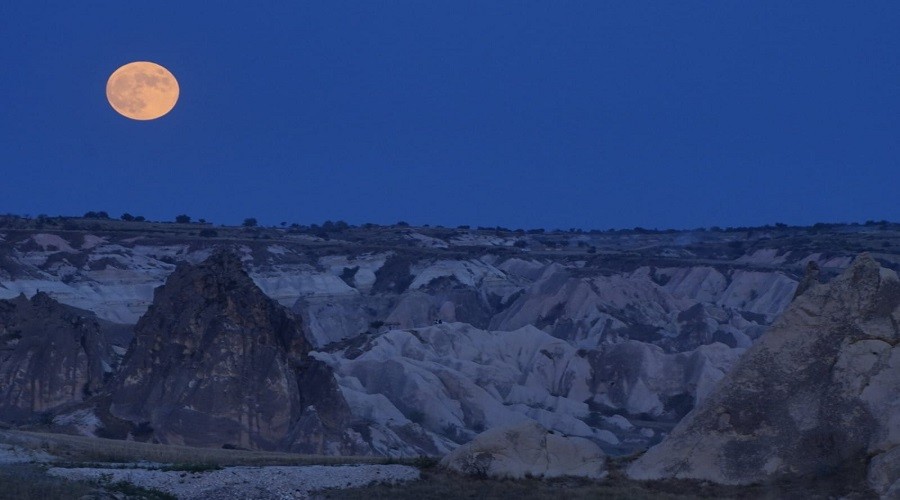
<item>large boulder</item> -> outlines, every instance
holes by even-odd
[[[532,420],[518,425],[493,428],[477,436],[473,441],[454,450],[442,460],[441,465],[462,473],[501,478],[520,478],[531,476],[547,478],[569,476],[576,476],[598,479],[606,476],[606,456],[596,444],[586,438],[570,437],[549,431]]]
[[[690,478],[729,484],[745,484],[800,477],[831,481],[843,487],[869,487],[885,497],[897,491],[900,477],[900,353],[900,281],[894,271],[882,267],[870,257],[862,255],[843,274],[827,285],[812,282],[764,336],[745,354],[704,403],[682,420],[667,439],[647,452],[627,469],[628,476],[637,479]]]
[[[309,357],[310,346],[299,320],[255,286],[235,255],[220,251],[199,265],[181,264],[155,292],[153,304],[135,327],[135,337],[111,392],[111,415],[131,422],[158,442],[199,446],[234,446],[243,448],[332,454],[361,452],[348,444],[349,410],[335,382],[331,368]]]

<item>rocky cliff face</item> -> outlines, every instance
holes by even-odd
[[[704,403],[682,421],[667,439],[647,452],[628,469],[629,476],[641,479],[674,478],[695,478],[735,484],[762,482],[785,477],[811,477],[823,481],[834,479],[839,485],[863,481],[880,494],[894,499],[900,494],[900,353],[900,282],[895,272],[881,267],[868,256],[862,256],[842,275],[827,285],[812,282],[775,324],[748,351]]]
[[[107,376],[112,372],[113,354],[96,316],[91,312],[60,304],[44,293],[37,293],[29,300],[24,295],[11,300],[0,300],[0,420],[11,422],[23,422],[34,419],[42,413],[53,411],[71,403],[83,401],[101,389]]]
[[[199,265],[181,264],[155,293],[153,304],[136,326],[134,340],[111,391],[111,413],[117,417],[141,425],[159,442],[203,446],[233,446],[245,448],[331,454],[354,451],[345,430],[349,427],[349,411],[329,368],[307,356],[311,348],[299,321],[277,303],[264,295],[253,283],[236,256],[221,251]]]

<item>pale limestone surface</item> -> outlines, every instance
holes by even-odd
[[[440,464],[451,469],[470,474],[483,474],[489,477],[506,478],[522,478],[528,476],[549,478],[567,476],[575,476],[600,479],[606,476],[606,457],[598,446],[587,439],[567,436],[551,432],[534,422],[527,422],[518,425],[498,427],[484,432],[469,443],[458,448],[444,458]]]

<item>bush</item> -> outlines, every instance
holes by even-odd
[[[244,219],[243,223],[243,227],[257,227],[258,223],[257,219],[250,217],[252,218],[248,218]]]
[[[176,216],[175,221],[177,223],[182,224],[186,224],[191,222],[191,217],[187,215],[183,214]]]
[[[458,461],[461,473],[483,479],[487,478],[494,458],[490,452],[475,453],[461,457]]]
[[[412,465],[421,469],[428,469],[435,468],[439,463],[439,459],[429,456],[421,455],[417,457],[412,459]]]
[[[326,220],[321,226],[323,230],[328,231],[343,231],[349,229],[349,224],[343,220],[339,220],[335,222],[330,220]]]
[[[123,213],[120,217],[121,220],[130,222],[135,220],[135,217],[129,213]]]

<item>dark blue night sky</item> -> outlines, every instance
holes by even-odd
[[[231,225],[252,216],[267,224],[333,221],[386,223],[500,225],[512,228],[673,228],[900,219],[900,2],[708,1],[698,2],[430,1],[222,2],[1,2],[0,7],[0,213],[74,215],[97,209],[169,221],[179,212]],[[168,67],[180,81],[181,97],[172,113],[154,122],[136,122],[117,115],[104,95],[106,79],[119,65],[136,60],[150,60]]]

